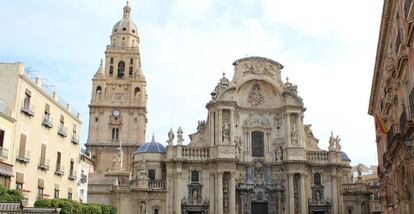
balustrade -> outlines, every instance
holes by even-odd
[[[182,157],[191,160],[203,160],[208,159],[209,155],[209,148],[203,148],[189,147],[185,146],[181,148],[182,150]]]
[[[310,151],[306,153],[306,157],[308,161],[321,162],[328,162],[329,160],[328,156],[328,152],[324,151]]]

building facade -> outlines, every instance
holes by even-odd
[[[12,168],[14,162],[11,158],[10,152],[10,148],[12,148],[14,136],[15,124],[16,120],[12,115],[9,107],[6,102],[0,99],[0,184],[6,187],[10,188],[11,180],[10,178],[14,176]]]
[[[9,156],[10,160],[13,165],[13,175],[10,186],[11,188],[20,190],[24,193],[24,197],[28,199],[29,205],[33,205],[34,201],[40,198],[76,198],[76,174],[77,160],[79,153],[79,138],[81,121],[78,113],[77,113],[41,80],[25,69],[23,63],[16,63],[6,64],[0,64],[0,97],[6,105],[10,107],[11,115],[15,120],[15,127],[11,135],[12,139],[9,150]]]
[[[80,154],[79,156],[77,170],[77,201],[84,203],[87,203],[88,187],[88,182],[89,174],[94,173],[94,167],[95,163],[92,159],[90,155],[90,152],[87,151],[82,149]]]
[[[385,213],[414,213],[414,179],[413,136],[414,125],[413,123],[414,101],[414,78],[413,73],[414,69],[413,46],[413,5],[411,0],[385,0],[383,10],[372,85],[368,113],[375,117],[377,151],[378,161],[378,173],[381,185],[380,194],[382,201],[382,208]]]
[[[90,106],[90,122],[87,146],[95,163],[95,171],[90,176],[88,184],[88,202],[93,203],[104,203],[117,206],[119,213],[190,214],[200,213],[219,214],[228,213],[232,214],[291,213],[359,213],[355,211],[348,212],[345,204],[349,197],[343,194],[345,188],[354,195],[365,194],[348,187],[352,182],[350,160],[341,149],[340,138],[331,134],[327,151],[318,147],[319,140],[312,134],[311,125],[303,122],[305,108],[302,98],[298,95],[297,86],[281,79],[282,65],[274,60],[261,57],[245,57],[234,62],[234,71],[232,81],[223,76],[211,94],[211,98],[207,105],[208,114],[206,120],[198,121],[197,132],[189,135],[191,140],[187,145],[183,143],[183,131],[180,127],[176,132],[172,130],[168,133],[167,147],[155,141],[154,135],[151,142],[144,143],[147,118],[146,113],[147,96],[146,91],[146,82],[141,67],[138,31],[130,16],[131,8],[127,4],[123,11],[123,18],[112,28],[111,41],[106,50],[105,63],[102,62],[92,80],[93,88]],[[368,213],[368,206],[365,210],[359,207],[364,213]]]

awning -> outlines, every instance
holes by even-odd
[[[44,188],[44,179],[40,179],[39,177],[38,182],[38,187],[40,188]]]
[[[16,183],[20,183],[23,184],[24,182],[24,174],[19,172],[16,172]]]
[[[0,164],[0,175],[8,177],[13,177],[14,175],[12,171],[12,166],[7,164],[1,163]]]

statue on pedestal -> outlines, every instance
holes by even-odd
[[[177,131],[177,145],[182,145],[183,140],[184,142],[183,135],[183,131],[181,127],[179,127],[179,129]]]
[[[172,146],[174,138],[175,137],[173,132],[172,128],[171,128],[168,133],[168,137],[167,144],[170,146]]]

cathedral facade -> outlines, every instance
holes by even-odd
[[[303,123],[305,108],[302,98],[298,95],[297,86],[281,79],[282,65],[274,60],[261,57],[247,57],[235,61],[232,80],[222,77],[212,92],[210,100],[207,104],[208,114],[206,120],[198,121],[197,132],[189,135],[191,142],[183,144],[183,129],[170,130],[166,146],[153,140],[145,143],[146,118],[146,81],[141,68],[138,31],[130,16],[130,7],[126,5],[122,19],[112,29],[111,42],[106,51],[105,63],[100,66],[93,79],[93,89],[90,107],[90,120],[88,141],[86,145],[96,163],[94,174],[90,175],[88,201],[111,204],[117,207],[119,213],[160,214],[208,214],[315,213],[357,213],[369,213],[361,203],[354,209],[355,201],[348,200],[342,191],[345,187],[352,192],[350,159],[341,151],[340,138],[331,134],[328,150],[321,150],[318,145],[319,140],[312,134],[311,125]]]

